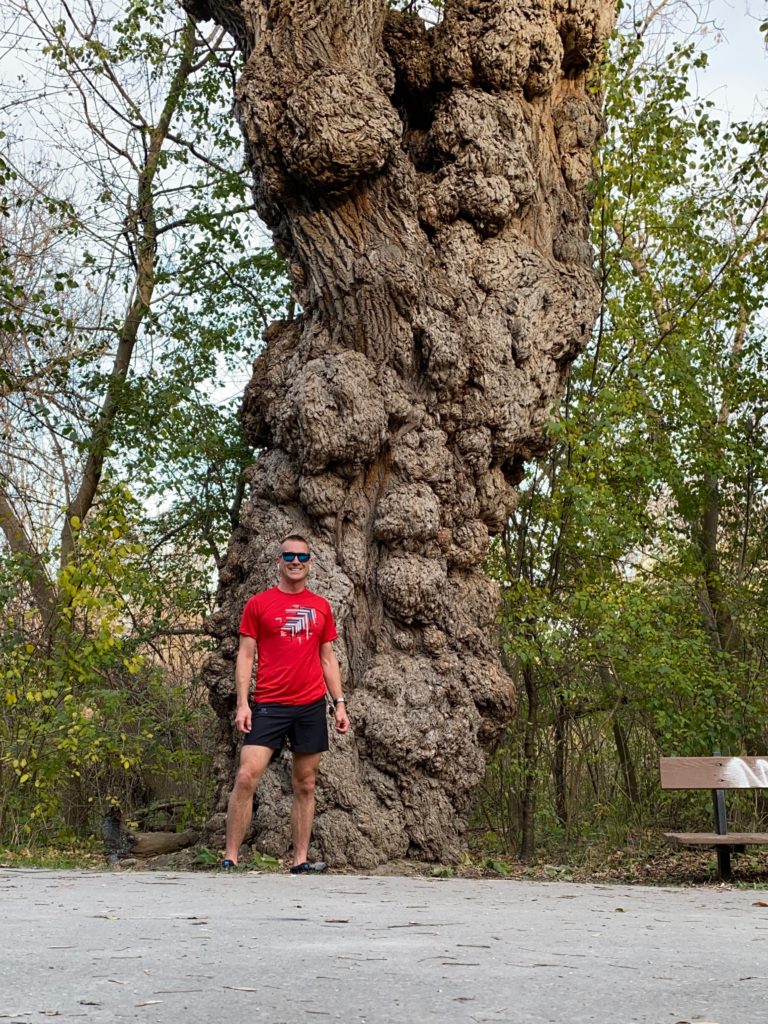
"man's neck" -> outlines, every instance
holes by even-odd
[[[281,592],[292,595],[301,594],[306,588],[304,581],[296,584],[291,584],[288,582],[281,580],[277,583],[277,587]]]

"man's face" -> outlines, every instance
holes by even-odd
[[[287,540],[282,544],[278,558],[278,573],[280,578],[293,585],[305,581],[309,573],[311,561],[308,547],[304,542],[293,540]],[[298,555],[307,560],[300,561]]]

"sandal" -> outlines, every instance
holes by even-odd
[[[313,864],[307,861],[300,864],[292,866],[290,869],[290,873],[294,875],[322,873],[327,870],[327,863],[320,861],[316,862]]]
[[[238,870],[240,866],[235,862],[228,858],[224,858],[221,862],[219,866],[221,870],[227,871]]]

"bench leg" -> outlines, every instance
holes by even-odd
[[[729,882],[732,880],[731,859],[731,849],[728,847],[716,846],[718,869],[718,876],[721,881]]]
[[[727,823],[724,790],[713,790],[712,795],[715,824],[715,830],[718,835],[727,835]],[[716,846],[718,869],[718,876],[721,881],[732,881],[731,860],[731,849],[727,847]]]

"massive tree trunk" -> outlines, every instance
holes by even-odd
[[[458,857],[471,793],[484,774],[484,747],[493,741],[515,710],[514,688],[495,651],[496,590],[480,570],[490,536],[506,524],[524,462],[543,446],[542,430],[572,360],[588,339],[598,305],[587,238],[588,186],[601,117],[586,78],[613,20],[608,0],[447,0],[442,23],[429,29],[415,16],[386,11],[386,0],[186,0],[197,18],[214,18],[235,37],[247,58],[236,96],[261,214],[287,260],[301,316],[270,327],[243,404],[247,437],[260,452],[250,472],[252,494],[231,543],[212,629],[221,643],[207,670],[212,699],[222,719],[221,799],[229,783],[234,748],[230,721],[239,616],[249,594],[273,582],[276,543],[293,529],[309,537],[315,557],[315,587],[333,602],[343,637],[340,652],[353,729],[325,760],[314,836],[324,856],[336,864],[370,865],[404,856],[445,861]],[[288,792],[277,772],[261,786],[255,822],[259,846],[276,853],[286,848]]]

